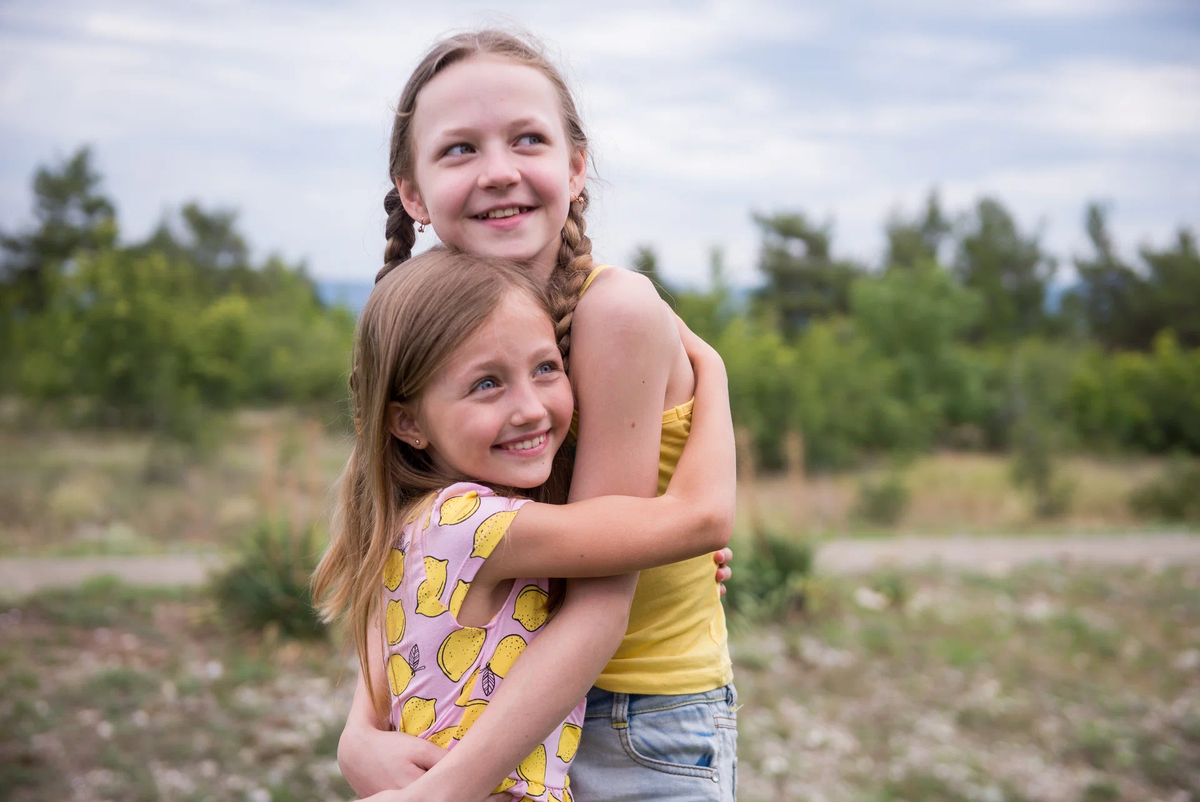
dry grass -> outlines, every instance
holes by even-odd
[[[1090,457],[1064,458],[1061,471],[1075,486],[1068,514],[1048,522],[1035,518],[1031,497],[1014,488],[1009,478],[1009,463],[1003,456],[972,453],[938,453],[917,459],[901,473],[911,495],[909,506],[893,530],[900,532],[930,534],[1111,531],[1153,526],[1155,522],[1137,518],[1128,505],[1131,489],[1159,474],[1164,464],[1161,459],[1145,458],[1106,460]],[[863,524],[854,517],[862,480],[885,475],[886,467],[839,475],[807,477],[772,477],[757,480],[752,497],[744,482],[739,494],[739,524],[747,528],[754,509],[758,509],[764,522],[779,529],[817,533],[879,533],[881,528]]]
[[[349,439],[286,411],[241,413],[230,426],[219,446],[205,455],[153,448],[150,438],[135,434],[58,431],[23,432],[0,428],[0,555],[132,554],[169,550],[226,549],[268,511],[284,511],[293,521],[307,521],[328,514],[328,492],[348,454]],[[995,455],[944,453],[918,458],[904,473],[912,501],[895,527],[867,526],[854,516],[862,479],[883,475],[883,468],[831,476],[759,479],[752,493],[744,481],[740,496],[741,527],[755,514],[781,530],[826,534],[877,534],[895,531],[937,534],[1120,530],[1154,525],[1136,518],[1127,504],[1130,489],[1162,470],[1160,459],[1101,460],[1087,457],[1064,460],[1064,472],[1076,486],[1069,514],[1048,523],[1035,519],[1030,499],[1010,484],[1007,460]]]
[[[54,554],[131,553],[227,547],[266,512],[280,512],[297,521],[315,520],[327,512],[327,491],[347,457],[347,438],[285,412],[246,412],[236,418],[217,448],[208,453],[189,453],[155,445],[148,436],[128,433],[34,432],[0,431],[0,554]]]

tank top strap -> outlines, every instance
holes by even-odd
[[[598,275],[612,266],[610,265],[597,265],[590,273],[585,280],[580,290],[580,297],[584,294]]]

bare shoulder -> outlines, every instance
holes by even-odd
[[[646,345],[657,343],[674,346],[678,338],[669,307],[662,301],[650,280],[642,274],[619,268],[610,268],[600,274],[580,300],[572,322],[572,342],[581,346],[594,340],[608,341],[614,337],[637,337]]]

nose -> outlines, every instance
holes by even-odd
[[[517,427],[526,426],[544,421],[547,415],[547,410],[537,389],[531,381],[524,381],[513,387],[510,395],[513,404],[510,417],[510,425]]]
[[[496,147],[488,150],[483,161],[478,183],[481,189],[501,189],[506,188],[520,181],[520,174],[511,153],[505,148]]]

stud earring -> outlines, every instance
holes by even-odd
[[[419,439],[414,439],[413,441],[414,445],[419,445],[420,442]]]

